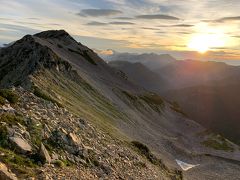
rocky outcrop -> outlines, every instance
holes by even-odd
[[[7,166],[3,163],[0,162],[0,179],[3,180],[17,180],[17,178],[15,174],[10,171],[12,170],[9,170]]]

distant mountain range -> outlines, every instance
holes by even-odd
[[[228,65],[220,62],[206,62],[191,60],[186,60],[178,61],[168,55],[161,55],[145,54],[143,55],[119,54],[115,56],[111,56],[109,64],[114,67],[119,69],[124,72],[130,77],[134,77],[135,82],[140,86],[158,93],[167,99],[172,101],[176,101],[187,115],[207,128],[219,133],[223,134],[232,140],[239,143],[240,134],[239,133],[240,126],[239,121],[240,114],[238,108],[240,104],[239,94],[240,82],[240,67]],[[125,57],[127,62],[123,62]],[[164,57],[168,57],[165,60]]]

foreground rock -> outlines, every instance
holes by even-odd
[[[51,162],[51,158],[47,150],[43,144],[41,142],[40,151],[39,149],[39,154],[43,163],[50,163]]]
[[[17,180],[17,179],[16,175],[9,170],[6,165],[0,162],[0,180]]]
[[[10,137],[9,139],[11,143],[15,146],[16,150],[20,153],[26,154],[31,152],[32,151],[32,147],[29,145],[27,141],[19,137],[15,137],[17,136],[13,137]]]

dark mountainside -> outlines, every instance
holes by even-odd
[[[180,61],[176,61],[168,65],[156,67],[152,71],[151,75],[146,75],[146,65],[144,70],[135,74],[137,68],[134,63],[130,66],[124,66],[124,61],[119,62],[116,58],[116,61],[112,61],[108,64],[126,73],[129,77],[133,76],[135,78],[138,85],[160,94],[168,100],[178,103],[184,112],[192,119],[203,125],[205,127],[223,135],[237,143],[239,143],[239,112],[238,108],[240,104],[239,94],[240,86],[239,82],[240,74],[240,67],[228,65],[224,63],[214,62],[203,62],[190,60]],[[161,62],[163,60],[159,59],[157,60]],[[156,79],[161,79],[161,81],[157,81]],[[137,79],[143,79],[141,81]]]
[[[154,72],[149,69],[144,65],[138,62],[137,63],[133,63],[125,61],[110,61],[108,64],[112,67],[113,67],[120,70],[126,74],[129,79],[130,80],[134,83],[136,83],[136,84],[154,92],[164,91],[166,90],[165,87],[168,88],[169,88],[169,82],[166,82],[166,80],[162,79],[158,74]]]
[[[177,105],[169,103],[155,93],[150,92],[134,83],[122,72],[111,67],[89,48],[76,41],[64,30],[58,31],[48,31],[26,36],[7,47],[0,49],[0,87],[6,89],[0,89],[0,153],[0,179],[25,179],[32,177],[39,179],[61,179],[65,177],[80,179],[192,179],[200,180],[205,179],[225,179],[229,177],[236,180],[240,175],[240,152],[238,146],[221,136],[208,131],[200,125],[189,119],[185,115]],[[178,164],[182,161],[196,166],[188,170]]]

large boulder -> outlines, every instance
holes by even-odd
[[[47,150],[43,144],[41,142],[41,145],[39,151],[39,156],[41,157],[41,161],[44,163],[50,163],[51,162],[51,158]]]
[[[17,180],[17,179],[16,175],[9,170],[6,165],[0,162],[0,180]]]
[[[21,153],[25,154],[30,153],[32,152],[32,148],[27,141],[19,137],[15,136],[14,137],[10,137],[9,139],[10,141],[19,153]]]

